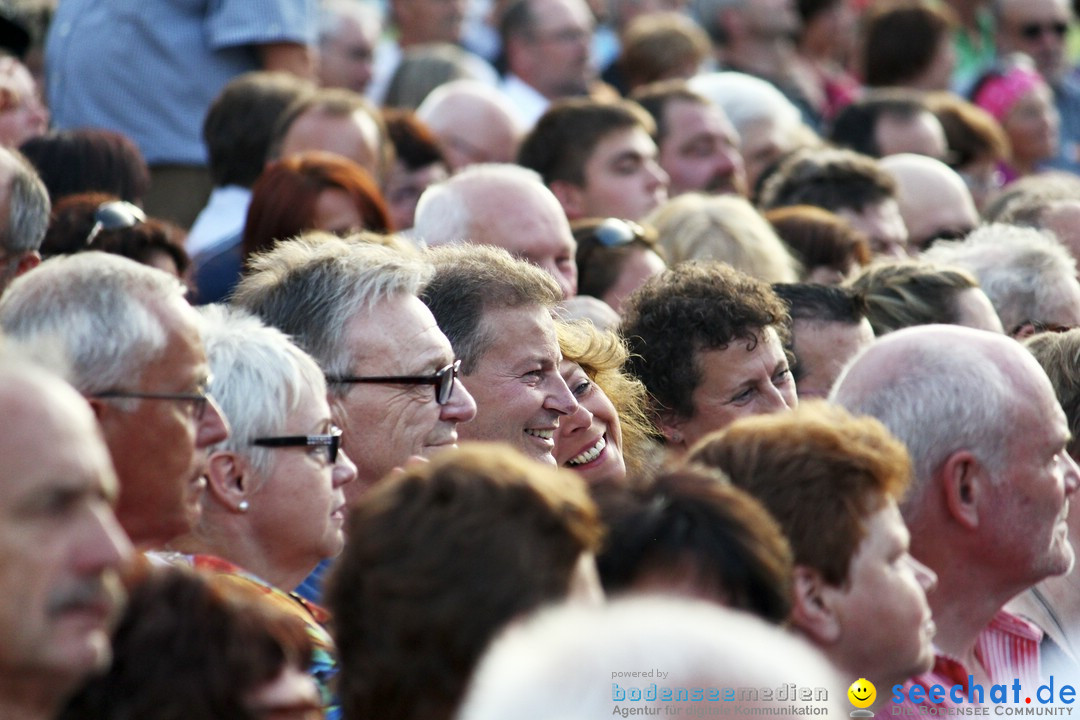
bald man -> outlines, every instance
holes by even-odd
[[[473,166],[444,182],[429,187],[418,201],[413,236],[431,246],[469,242],[503,248],[519,259],[525,260],[548,272],[558,282],[564,300],[577,294],[576,244],[569,223],[557,198],[545,185],[538,174],[520,166],[508,164],[485,164]]]
[[[979,217],[971,194],[963,179],[955,171],[939,160],[923,155],[903,153],[881,158],[878,165],[896,179],[900,212],[909,233],[909,248],[912,253],[920,252],[938,239],[955,239],[963,237],[978,225]]]
[[[523,131],[508,99],[495,89],[475,80],[456,80],[445,84],[431,92],[416,110],[417,117],[429,127],[438,139],[452,172],[456,172],[471,164],[484,163],[513,163]]]
[[[1070,437],[1068,424],[1045,372],[1022,346],[1004,335],[954,326],[930,325],[901,330],[878,339],[850,365],[834,387],[831,399],[854,413],[876,416],[908,447],[913,462],[912,485],[900,509],[911,534],[911,554],[938,574],[938,588],[929,598],[937,628],[937,658],[933,670],[908,682],[903,694],[916,703],[912,690],[941,684],[948,691],[959,678],[972,677],[985,688],[1017,679],[1030,693],[1039,684],[1041,629],[1003,610],[1004,603],[1043,579],[1068,572],[1075,561],[1066,523],[1069,501],[1080,482],[1080,470],[1065,450]]]

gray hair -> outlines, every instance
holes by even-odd
[[[922,258],[937,265],[959,267],[974,274],[997,312],[1007,333],[1027,321],[1048,321],[1061,308],[1067,294],[1080,298],[1080,285],[1076,278],[1076,261],[1051,233],[1030,228],[1001,224],[992,224],[978,228],[963,240],[947,242],[939,241],[922,254]]]
[[[377,38],[381,32],[383,22],[379,11],[369,3],[352,0],[322,0],[320,4],[318,37],[321,45],[336,36],[343,19],[351,19],[366,31],[371,30],[371,37]]]
[[[274,248],[251,259],[248,272],[234,291],[232,302],[259,316],[264,322],[286,333],[318,362],[327,375],[349,375],[352,353],[344,341],[345,326],[356,313],[370,309],[380,301],[400,294],[417,295],[434,273],[431,264],[389,248],[356,240],[341,239],[321,233],[301,236],[290,241],[278,243]]]
[[[965,328],[955,328],[957,341],[942,342],[940,337],[923,337],[918,343],[910,335],[924,328],[912,328],[898,331],[878,341],[848,366],[834,384],[829,400],[842,406],[855,415],[869,415],[879,419],[907,448],[912,459],[913,474],[911,489],[905,503],[905,519],[921,504],[917,500],[933,475],[951,454],[961,449],[970,451],[982,465],[994,470],[1005,466],[1012,432],[1015,401],[1015,383],[1000,364],[992,359],[986,343],[962,342],[961,335],[978,333],[995,343],[1016,344],[1003,336]],[[888,357],[893,363],[886,369],[881,357]],[[876,355],[879,362],[866,362]]]
[[[751,124],[769,119],[779,127],[788,130],[794,130],[802,125],[802,117],[798,108],[771,84],[759,78],[739,72],[726,71],[697,75],[688,81],[689,88],[721,107],[741,136]]]
[[[47,259],[36,269],[17,278],[0,300],[0,330],[18,340],[32,353],[36,349],[57,350],[66,356],[67,370],[66,379],[84,395],[123,387],[139,380],[146,365],[156,360],[165,349],[167,338],[161,322],[162,308],[172,302],[187,307],[184,295],[186,288],[172,275],[120,256],[98,252],[87,252]]]
[[[48,191],[33,165],[20,153],[10,148],[0,148],[0,176],[10,172],[10,191],[8,197],[8,222],[0,231],[0,249],[9,254],[38,251],[48,228],[51,207]]]
[[[848,679],[840,679],[827,659],[806,641],[748,614],[717,605],[683,598],[639,595],[602,604],[566,603],[539,612],[508,629],[490,645],[479,663],[456,720],[552,720],[589,720],[612,715],[614,683],[625,693],[628,686],[641,690],[653,685],[672,690],[706,687],[739,688],[770,687],[778,677],[806,688],[825,688],[827,699],[819,699],[828,717],[840,716],[836,698],[842,697]],[[639,697],[625,705],[655,708],[681,705],[686,702]],[[656,667],[668,673],[665,678],[625,677],[632,670]],[[743,702],[768,712],[788,703],[754,699]],[[717,704],[702,698],[693,704],[699,709]]]
[[[231,426],[230,437],[212,447],[211,451],[230,451],[248,458],[257,475],[265,476],[273,467],[271,450],[250,445],[255,438],[280,434],[288,417],[298,409],[307,388],[316,397],[326,396],[326,383],[318,364],[279,330],[265,325],[255,316],[239,308],[216,304],[199,308],[203,321],[203,336],[212,376],[210,389]]]
[[[544,192],[550,192],[544,184],[540,174],[530,169],[507,163],[482,163],[468,166],[450,178],[428,187],[421,196],[416,207],[413,235],[430,246],[468,242],[474,231],[475,214],[470,211],[477,192],[469,192],[478,186],[514,185],[519,187],[534,185]]]

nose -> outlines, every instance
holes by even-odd
[[[652,191],[660,187],[667,189],[669,185],[670,179],[665,170],[655,161],[650,161],[647,166],[650,181],[648,190]]]
[[[1072,457],[1066,453],[1064,456],[1067,466],[1064,481],[1065,492],[1066,496],[1071,496],[1080,486],[1080,468]]]
[[[210,395],[205,412],[199,422],[196,439],[196,448],[205,448],[227,439],[231,432],[225,415],[214,398]]]
[[[549,375],[548,391],[545,397],[543,407],[558,413],[559,415],[566,416],[573,414],[579,406],[573,394],[560,374],[555,372]]]
[[[332,484],[335,489],[352,482],[357,478],[358,474],[356,465],[347,454],[344,449],[339,449],[335,464],[332,470]]]
[[[759,413],[766,414],[780,412],[791,409],[792,405],[784,394],[781,389],[770,383],[768,389],[761,394],[762,400]]]
[[[461,423],[469,422],[476,416],[477,406],[473,397],[469,392],[459,376],[456,380],[448,403],[440,407],[440,420]]]
[[[933,591],[936,587],[938,579],[935,572],[909,554],[906,557],[907,561],[920,585],[927,594]]]
[[[555,436],[556,447],[559,444],[560,438],[567,438],[571,437],[576,433],[591,427],[593,415],[584,405],[578,404],[577,409],[565,417],[560,419],[559,426]]]
[[[99,573],[107,569],[120,568],[131,560],[133,553],[132,544],[116,518],[113,509],[103,501],[94,508],[85,534],[79,538],[77,549],[78,569],[89,574]]]

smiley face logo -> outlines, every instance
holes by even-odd
[[[864,678],[861,678],[850,685],[847,693],[850,701],[856,708],[866,708],[873,704],[876,698],[876,688],[872,683]]]

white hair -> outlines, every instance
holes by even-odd
[[[186,308],[185,287],[172,275],[117,255],[94,251],[48,259],[32,271],[17,278],[0,299],[0,329],[32,352],[37,352],[34,347],[59,350],[65,357],[66,379],[84,395],[121,388],[138,382],[146,366],[156,360],[165,349],[167,338],[160,319],[165,307],[172,302]]]
[[[337,35],[343,19],[351,19],[373,38],[377,38],[381,32],[383,24],[381,13],[373,4],[362,0],[321,0],[319,16],[319,44],[325,43]]]
[[[798,108],[770,83],[753,76],[737,72],[725,71],[697,75],[688,81],[689,88],[722,108],[724,112],[741,135],[749,125],[769,119],[782,128],[793,130],[802,124],[802,117]]]
[[[962,268],[975,275],[998,314],[1006,331],[1010,332],[1022,323],[1052,320],[1064,305],[1074,303],[1080,296],[1080,284],[1076,277],[1076,261],[1052,233],[1032,228],[996,223],[978,228],[961,241],[939,241],[921,255],[923,259],[935,264]]]
[[[475,222],[480,221],[472,207],[478,193],[471,192],[477,185],[533,187],[539,192],[550,193],[539,174],[532,170],[518,165],[498,163],[472,164],[448,179],[428,187],[421,196],[416,207],[413,233],[414,237],[430,246],[468,242],[474,233]]]
[[[212,451],[231,451],[248,458],[257,474],[264,476],[272,469],[271,450],[250,445],[255,438],[280,434],[288,417],[299,408],[306,389],[315,398],[326,397],[326,383],[318,364],[279,330],[265,325],[255,316],[239,308],[216,304],[199,308],[203,321],[203,337],[211,370],[211,392],[230,424],[231,432],[228,438],[212,447]]]
[[[640,689],[655,683],[658,688],[718,688],[745,691],[775,688],[783,682],[822,691],[828,699],[819,703],[828,718],[841,716],[839,700],[850,680],[840,679],[822,654],[801,639],[748,614],[707,603],[682,598],[640,597],[623,598],[602,606],[564,605],[543,611],[505,631],[484,654],[456,720],[593,720],[613,715],[612,708],[676,706],[685,703],[673,701],[617,701],[618,691],[630,686]],[[779,708],[791,703],[742,700],[739,704]],[[654,673],[653,677],[622,677],[642,670]],[[721,705],[707,700],[693,704],[699,707]],[[688,707],[680,715],[699,714]],[[657,670],[668,674],[663,679],[654,675]]]

